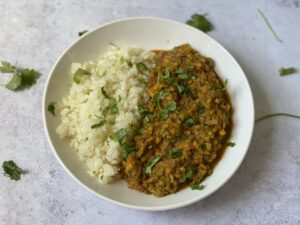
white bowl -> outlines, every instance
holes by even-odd
[[[51,70],[44,93],[43,106],[43,117],[46,134],[55,156],[63,167],[77,182],[100,198],[125,207],[143,210],[155,211],[173,209],[188,205],[207,197],[221,187],[235,173],[246,154],[252,135],[254,124],[254,107],[252,94],[246,77],[239,65],[235,60],[220,44],[204,33],[190,26],[166,19],[141,17],[142,18],[132,18],[115,21],[101,26],[83,36],[63,52]],[[61,102],[62,97],[67,95],[71,82],[70,65],[74,62],[81,62],[89,60],[95,60],[108,49],[110,42],[120,46],[140,47],[147,50],[154,49],[169,49],[188,42],[195,49],[205,56],[211,57],[215,62],[217,72],[223,80],[228,79],[228,89],[234,109],[233,119],[234,123],[231,139],[237,145],[233,148],[228,148],[223,157],[214,169],[213,174],[204,180],[205,189],[200,191],[187,188],[174,194],[159,198],[127,188],[126,182],[122,180],[106,185],[99,184],[96,179],[88,175],[84,166],[78,159],[76,153],[69,145],[69,141],[60,139],[55,130],[59,123],[58,118],[51,115],[46,108],[51,101]]]

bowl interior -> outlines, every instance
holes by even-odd
[[[79,39],[68,49],[63,53],[54,66],[50,74],[44,95],[43,109],[45,129],[54,152],[60,162],[73,178],[100,197],[121,205],[133,208],[148,210],[162,210],[175,208],[190,204],[207,196],[215,191],[225,183],[234,173],[242,161],[247,151],[252,134],[254,121],[254,110],[252,94],[247,80],[243,72],[238,64],[234,59],[224,48],[211,38],[205,34],[193,28],[183,24],[163,19],[151,18],[134,18],[114,22],[104,25],[85,35]],[[220,162],[216,166],[212,175],[205,179],[204,184],[206,188],[200,191],[194,191],[188,188],[177,193],[165,197],[159,198],[141,193],[137,191],[127,188],[126,182],[120,180],[111,184],[104,185],[100,184],[93,178],[88,175],[84,166],[77,158],[75,151],[69,145],[68,140],[61,140],[55,131],[59,123],[58,118],[53,116],[45,110],[49,102],[53,101],[60,102],[62,97],[67,95],[72,79],[70,71],[70,67],[73,62],[81,62],[89,60],[95,60],[108,49],[109,43],[113,43],[118,46],[126,46],[142,48],[146,50],[155,49],[170,49],[178,45],[186,43],[190,43],[194,49],[198,50],[202,55],[210,57],[215,61],[216,71],[223,80],[228,79],[228,89],[234,109],[234,125],[231,140],[237,144],[234,148],[228,148]]]

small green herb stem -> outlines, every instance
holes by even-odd
[[[265,22],[267,26],[270,30],[275,38],[280,42],[283,43],[283,41],[279,38],[277,34],[271,25],[269,21],[262,11],[259,9],[257,9],[259,14],[260,14],[263,19]]]
[[[273,114],[268,114],[258,118],[255,121],[255,123],[257,123],[266,119],[273,118],[271,117],[284,116],[294,118],[300,119],[300,116],[292,114],[286,113],[271,113]]]

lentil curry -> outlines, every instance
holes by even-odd
[[[188,44],[184,44],[169,51],[153,50],[155,67],[150,70],[150,78],[146,88],[150,98],[147,104],[139,107],[143,120],[140,131],[134,138],[135,151],[131,152],[123,162],[123,177],[128,183],[128,187],[157,196],[162,196],[174,193],[187,186],[199,185],[203,179],[212,173],[213,167],[221,157],[229,137],[232,124],[232,109],[226,89],[226,83],[222,82],[214,70],[214,63],[212,59],[202,56]]]

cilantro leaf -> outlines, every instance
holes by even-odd
[[[121,146],[124,145],[126,141],[127,129],[123,128],[120,129],[116,131],[116,132],[109,136],[112,140],[119,142],[119,143]]]
[[[147,80],[146,82],[145,78],[141,77],[139,77],[138,76],[137,81],[142,84],[147,84]]]
[[[193,176],[194,170],[190,167],[189,167],[186,173],[180,178],[179,182],[182,183],[186,182],[186,180],[191,178]]]
[[[128,157],[129,154],[135,150],[135,147],[129,146],[124,146],[123,149],[123,153],[125,157]]]
[[[195,14],[193,14],[191,18],[191,19],[186,22],[187,24],[196,28],[204,32],[208,32],[212,30],[213,29],[213,25],[205,18],[205,15]]]
[[[172,148],[171,150],[170,148],[169,155],[173,158],[177,158],[181,156],[181,152],[176,148]]]
[[[145,169],[146,174],[151,174],[153,166],[161,159],[161,156],[158,156],[153,159],[148,161],[146,167],[146,171]]]
[[[82,77],[86,75],[90,75],[92,74],[88,71],[84,69],[80,68],[78,69],[77,70],[74,74],[73,79],[73,81],[77,84],[81,83],[80,82]]]
[[[191,125],[189,126],[194,125],[195,125],[197,121],[196,120],[195,118],[189,117],[191,118],[187,118],[184,122],[185,125]]]
[[[104,119],[102,120],[101,121],[97,123],[92,125],[91,128],[92,129],[99,128],[105,125],[107,121]]]
[[[217,92],[226,90],[228,83],[228,79],[226,79],[223,84],[222,86],[214,84],[211,86],[211,90],[214,92]]]
[[[84,30],[79,32],[78,33],[79,38],[80,37],[86,33],[88,32],[88,30]]]
[[[8,161],[4,161],[2,165],[2,167],[4,171],[4,175],[10,177],[11,180],[13,180],[17,181],[21,179],[21,176],[24,172],[21,168],[17,166],[17,165],[14,161],[10,160]]]
[[[190,186],[192,190],[202,190],[206,187],[205,186],[201,184],[202,185],[198,184],[193,184]]]
[[[163,109],[161,112],[161,118],[165,120],[168,118],[168,110],[167,109]]]
[[[170,105],[166,106],[166,109],[170,112],[171,112],[175,111],[177,107],[177,103],[174,101],[172,101],[172,103]]]
[[[294,67],[290,67],[286,68],[282,67],[279,69],[279,72],[280,76],[284,76],[292,74],[297,72],[297,71]]]
[[[55,102],[50,102],[47,108],[48,112],[49,112],[54,116],[56,116],[55,112],[55,108],[57,103]]]
[[[26,86],[30,86],[34,84],[36,81],[37,76],[38,78],[38,72],[32,69],[29,69],[27,68],[22,70],[21,69],[20,74],[22,79],[21,83],[22,87]]]
[[[160,103],[161,99],[165,98],[167,95],[167,93],[163,91],[159,91],[161,92],[156,93],[153,98],[154,101],[157,107],[160,109],[161,107]]]
[[[2,66],[0,66],[0,72],[5,73],[13,73],[13,75],[11,79],[5,86],[7,89],[11,90],[15,90],[24,88],[24,87],[33,85],[36,81],[36,79],[38,76],[38,72],[34,71],[36,70],[26,68],[21,70],[11,65],[11,63],[4,61],[1,62]]]
[[[21,87],[22,79],[22,78],[18,73],[16,69],[15,71],[12,78],[5,86],[7,89],[11,90],[15,90]]]
[[[10,73],[14,72],[15,68],[15,66],[14,66],[10,63],[6,61],[1,61],[2,66],[0,66],[0,72],[3,73]]]
[[[145,71],[145,70],[149,70],[147,66],[142,62],[138,62],[140,63],[136,63],[136,67],[139,73],[140,71],[141,73]]]
[[[227,146],[231,147],[235,147],[233,146],[237,145],[233,142],[229,142],[231,141],[227,142]]]

